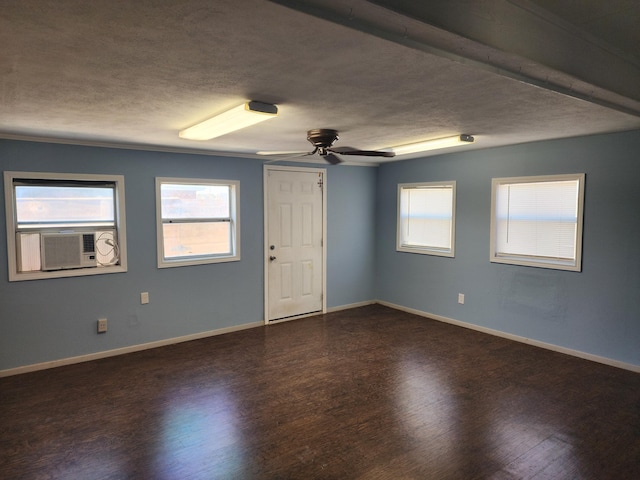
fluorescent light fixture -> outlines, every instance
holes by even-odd
[[[435,139],[427,141],[391,147],[391,150],[397,154],[395,155],[402,155],[419,152],[453,147],[461,145],[471,145],[474,141],[474,136],[465,134],[455,136]]]
[[[274,105],[253,101],[249,101],[232,109],[183,130],[178,133],[181,138],[192,140],[209,140],[226,134],[258,123],[278,116],[278,108]]]

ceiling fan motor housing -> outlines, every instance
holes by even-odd
[[[307,139],[314,147],[319,148],[328,148],[339,138],[337,130],[327,129],[312,129],[307,132]]]

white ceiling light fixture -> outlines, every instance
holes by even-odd
[[[390,150],[394,152],[397,155],[402,155],[439,149],[448,148],[463,145],[471,145],[475,140],[473,136],[465,134],[455,136],[440,138],[427,141],[391,147]]]
[[[278,115],[278,109],[275,105],[254,101],[249,101],[232,109],[185,129],[179,132],[179,137],[190,140],[209,140],[226,134],[261,122],[269,119],[274,118]]]

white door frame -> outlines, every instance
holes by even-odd
[[[269,254],[270,256],[268,237],[269,239],[268,196],[268,175],[269,171],[287,171],[311,173],[321,173],[323,182],[322,193],[322,280],[321,284],[322,288],[322,314],[326,313],[326,259],[327,243],[326,239],[327,235],[327,181],[326,168],[317,168],[285,166],[264,165],[263,172],[263,199],[264,221],[264,265],[263,269],[264,275],[264,324],[271,324],[303,318],[309,316],[319,314],[315,312],[307,314],[303,314],[279,320],[269,321],[269,306],[268,302],[269,294]]]

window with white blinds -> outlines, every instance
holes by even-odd
[[[397,251],[454,257],[455,211],[455,180],[450,182],[398,184],[398,206]]]
[[[496,178],[492,180],[491,262],[581,271],[582,217],[584,198],[584,174],[534,177]]]

